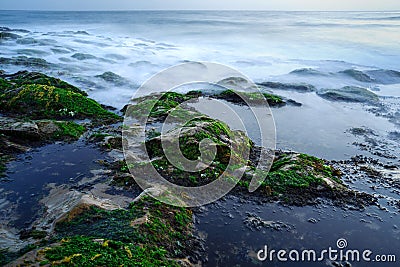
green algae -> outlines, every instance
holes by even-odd
[[[231,102],[237,103],[246,104],[246,101],[249,104],[263,104],[265,100],[266,101],[267,101],[269,105],[274,106],[286,105],[285,104],[285,102],[282,97],[272,94],[268,93],[254,92],[248,92],[236,91],[229,89],[224,91],[223,91],[215,96],[215,97],[224,99]]]
[[[168,206],[149,197],[144,197],[140,201],[131,204],[127,210],[105,210],[92,206],[76,216],[65,220],[56,224],[55,233],[60,239],[59,245],[43,249],[46,259],[53,264],[64,266],[166,266],[180,266],[172,259],[182,257],[188,253],[190,248],[187,242],[191,239],[192,219],[192,213],[190,209]]]
[[[136,104],[129,107],[128,112],[129,112],[128,116],[131,116],[137,119],[142,120],[150,118],[161,121],[163,120],[174,110],[173,114],[178,120],[187,118],[187,116],[191,113],[183,108],[177,107],[182,103],[191,99],[198,97],[198,94],[194,94],[194,92],[190,92],[186,95],[174,92],[167,92],[160,95],[152,95],[140,98],[135,99]]]
[[[96,120],[106,119],[119,120],[119,116],[111,112],[106,110],[99,104],[95,101],[80,94],[70,91],[52,86],[44,85],[31,84],[29,85],[24,85],[19,88],[0,95],[0,101],[2,104],[2,110],[10,113],[24,115],[29,118],[34,119],[52,119],[75,118],[90,118]]]
[[[270,194],[285,194],[288,190],[299,189],[305,189],[319,186],[328,187],[324,178],[336,183],[342,186],[342,182],[339,178],[340,172],[329,165],[327,165],[325,161],[319,158],[305,154],[285,154],[283,153],[276,157],[269,172],[262,171],[253,169],[254,172],[260,172],[265,178],[261,185],[261,188],[267,188]],[[245,187],[249,186],[249,179],[243,179],[239,184]]]
[[[53,139],[60,140],[64,140],[68,139],[77,140],[86,130],[86,128],[82,125],[76,123],[72,121],[57,121],[56,120],[55,125],[60,129],[53,134]]]
[[[34,72],[22,71],[11,75],[10,80],[17,87],[28,84],[36,84],[52,86],[69,91],[75,92],[87,97],[87,93],[72,85],[60,79],[48,76],[44,74],[38,72]]]

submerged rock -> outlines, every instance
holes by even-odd
[[[316,70],[312,68],[300,68],[302,69],[297,69],[290,72],[290,74],[303,75],[317,76],[316,75],[322,76],[326,76],[326,74],[317,70]]]
[[[245,220],[244,219],[244,224],[250,229],[254,231],[255,230],[261,231],[263,228],[267,228],[272,229],[276,231],[281,231],[285,230],[287,231],[291,231],[294,227],[283,222],[277,221],[272,221],[264,220],[255,214],[254,214],[247,212],[246,214],[247,216]]]
[[[96,75],[95,77],[103,79],[103,80],[111,83],[118,86],[121,86],[129,83],[126,79],[112,72],[104,72],[104,73],[100,75]]]
[[[96,59],[96,57],[90,54],[84,53],[76,53],[74,54],[70,57],[77,59],[77,60],[81,60]]]
[[[19,56],[10,58],[0,57],[0,64],[6,64],[13,65],[30,67],[47,68],[51,67],[53,64],[50,63],[43,59],[39,58],[30,57],[22,56]]]
[[[365,82],[374,82],[374,79],[373,79],[368,75],[361,71],[360,71],[353,69],[346,69],[348,70],[340,71],[339,74],[343,74],[352,78],[358,81]]]
[[[20,36],[20,35],[9,32],[5,32],[3,31],[1,32],[0,33],[0,40],[3,39],[15,39],[22,38],[22,36]]]
[[[371,103],[376,103],[379,101],[379,97],[374,93],[364,88],[352,86],[348,86],[338,89],[321,89],[316,93],[321,97],[331,101],[342,101],[348,102]]]
[[[374,79],[375,82],[383,84],[393,84],[400,83],[400,72],[395,70],[391,70],[379,69],[381,70],[376,70],[366,71],[366,72],[370,77]]]
[[[221,86],[230,89],[239,90],[254,89],[252,90],[257,89],[255,85],[250,81],[242,77],[228,77],[230,78],[226,78],[218,82],[217,84]]]
[[[274,89],[291,90],[297,91],[300,92],[311,92],[315,91],[315,87],[312,85],[304,83],[290,83],[272,82],[261,82],[263,83],[258,83],[258,85]]]

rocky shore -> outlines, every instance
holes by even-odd
[[[260,148],[242,132],[231,130],[228,125],[198,112],[189,106],[180,104],[187,101],[196,101],[202,97],[219,99],[245,106],[238,94],[242,94],[253,104],[261,103],[259,95],[245,94],[230,89],[215,95],[196,90],[183,94],[170,92],[159,95],[152,95],[133,100],[133,104],[120,111],[99,104],[80,89],[59,79],[35,72],[21,71],[10,75],[0,71],[0,173],[2,181],[7,179],[7,164],[30,150],[58,142],[63,143],[83,142],[87,146],[92,146],[112,156],[97,161],[101,167],[93,177],[85,178],[70,186],[57,185],[46,195],[41,197],[41,203],[44,207],[35,221],[24,229],[11,230],[3,229],[3,235],[7,235],[8,247],[0,247],[0,264],[11,266],[129,266],[133,263],[144,266],[198,266],[204,261],[205,249],[203,240],[196,234],[194,223],[197,209],[173,207],[152,199],[139,189],[133,177],[136,172],[145,173],[150,164],[170,182],[191,187],[201,186],[213,181],[226,170],[229,160],[233,158],[237,166],[245,166],[245,175],[230,194],[245,199],[260,202],[275,202],[282,205],[297,206],[314,205],[327,200],[337,207],[362,210],[370,205],[379,205],[376,197],[370,194],[353,190],[342,180],[359,164],[355,162],[332,162],[299,152],[277,151],[270,171],[265,173],[266,178],[256,192],[250,194],[247,190],[251,179],[256,171]],[[201,155],[200,142],[205,138],[212,140],[217,146],[216,156],[209,167],[197,173],[185,172],[172,165],[165,156],[161,146],[160,133],[156,128],[148,128],[145,144],[138,144],[148,151],[151,161],[138,159],[133,166],[125,162],[122,151],[123,141],[123,115],[127,113],[138,121],[146,119],[150,126],[163,121],[170,114],[176,123],[169,132],[180,131],[180,149],[187,159],[196,159]],[[323,98],[357,102],[364,101],[376,103],[377,97],[358,88],[343,88],[338,90],[319,92]],[[271,107],[278,108],[287,105],[301,106],[301,104],[274,94],[262,94]],[[188,124],[182,125],[182,114],[195,114],[200,117]],[[232,153],[231,145],[239,152],[251,148],[248,161],[241,153]],[[253,217],[248,220],[249,225],[266,223],[257,221]],[[295,89],[302,91],[315,90],[304,85]],[[113,76],[105,73],[100,79],[115,80]],[[283,87],[275,83],[263,83],[267,87]],[[372,169],[361,169],[360,172],[373,173]],[[150,108],[148,118],[143,111]],[[5,227],[12,228],[12,221]],[[230,141],[230,135],[238,138]]]

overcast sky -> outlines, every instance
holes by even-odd
[[[368,11],[383,10],[391,11],[400,10],[400,0],[305,0],[0,0],[0,9],[5,10],[12,10],[16,9],[21,10],[131,10],[142,9],[161,10],[170,9],[174,10],[181,9],[185,10],[204,9],[211,9],[221,10],[223,9],[268,10],[352,10],[359,11],[364,10]]]

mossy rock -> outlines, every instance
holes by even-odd
[[[21,86],[27,84],[37,84],[53,86],[59,88],[78,93],[84,96],[87,96],[87,93],[72,85],[60,79],[48,76],[44,74],[37,72],[21,71],[11,75],[6,75],[9,81],[13,82],[17,86]]]
[[[5,91],[10,89],[14,87],[14,85],[8,81],[4,79],[0,78],[0,92],[1,94],[5,92]]]
[[[192,211],[186,208],[174,207],[167,205],[148,197],[144,197],[137,202],[131,204],[127,210],[106,210],[93,206],[89,207],[78,215],[57,223],[55,227],[55,235],[60,241],[57,245],[42,249],[43,256],[42,261],[63,266],[150,266],[179,266],[175,258],[182,258],[193,253],[192,228]]]
[[[33,84],[24,85],[19,88],[9,91],[0,95],[1,110],[7,113],[21,115],[33,119],[60,119],[71,118],[84,119],[88,118],[96,120],[112,120],[116,121],[120,119],[118,115],[106,110],[99,104],[95,101],[80,94],[72,91],[47,85]]]
[[[266,177],[260,188],[265,191],[269,195],[274,195],[290,193],[291,194],[297,190],[313,190],[318,187],[330,190],[343,189],[345,188],[340,178],[341,173],[323,160],[306,154],[277,152],[276,156],[269,172],[264,172],[260,170],[255,170],[254,168],[249,172],[250,176],[240,181],[240,185],[248,187],[250,182],[248,178],[253,177],[250,175],[260,171]]]
[[[36,122],[38,126],[40,131],[43,135],[51,140],[60,140],[64,141],[75,140],[79,139],[86,130],[85,126],[76,123],[72,121],[39,121]]]
[[[155,121],[162,121],[174,110],[182,103],[191,99],[196,98],[200,95],[193,92],[189,92],[188,94],[182,94],[174,92],[167,92],[160,94],[156,94],[139,98],[132,100],[137,103],[128,107],[126,115],[142,121],[142,120],[151,119]],[[175,116],[178,121],[180,116],[183,118],[187,118],[188,113],[195,113],[189,111],[185,109],[180,108],[178,112],[174,112],[173,116]]]
[[[272,94],[268,93],[254,92],[245,92],[230,90],[231,89],[223,91],[220,93],[213,96],[217,98],[223,99],[230,102],[244,105],[249,104],[262,104],[266,102],[264,101],[267,101],[269,105],[274,107],[279,106],[283,106],[286,104],[282,97]]]
[[[157,136],[146,141],[146,148],[150,158],[155,159],[150,163],[138,163],[134,166],[127,166],[133,171],[143,176],[149,168],[148,164],[152,164],[160,174],[170,181],[179,185],[193,187],[207,184],[218,178],[224,173],[231,173],[247,164],[248,153],[252,144],[251,140],[241,131],[233,131],[223,122],[206,117],[199,117],[190,121],[184,125],[176,128],[161,136]],[[176,137],[179,136],[179,149],[185,159],[191,161],[210,162],[209,166],[197,172],[192,172],[186,171],[184,166],[175,166],[168,161],[182,162],[178,154],[172,151],[164,151],[161,143],[161,139],[165,149],[174,149],[174,146],[168,146],[177,142]],[[208,139],[211,143],[203,143],[201,142]],[[211,152],[214,147],[216,155]],[[203,155],[200,150],[201,145],[203,150]],[[165,156],[166,152],[168,153],[168,160]],[[228,165],[230,169],[226,172]]]

